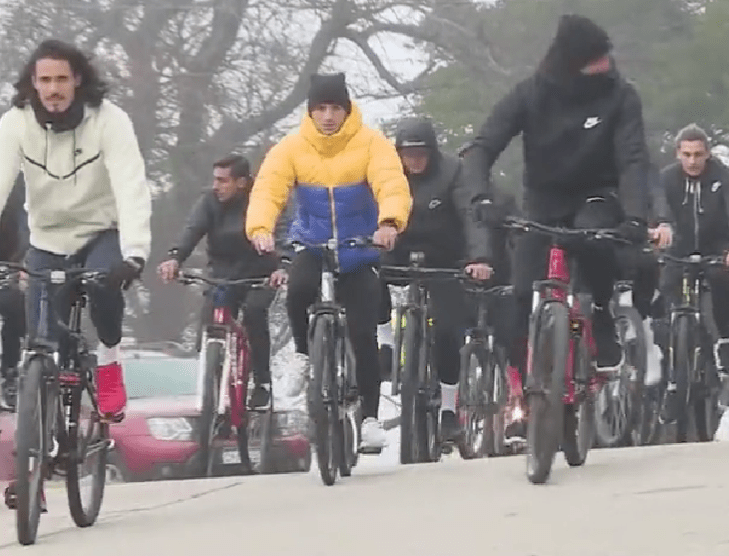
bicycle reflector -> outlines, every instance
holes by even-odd
[[[50,272],[50,279],[51,283],[56,285],[65,283],[66,279],[66,273],[62,270],[54,270]]]

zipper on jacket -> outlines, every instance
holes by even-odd
[[[339,243],[338,232],[336,226],[335,199],[334,201],[333,188],[328,186],[328,191],[330,203],[331,220],[332,228],[332,236],[335,241],[337,246],[335,250],[335,261],[338,268],[339,266]]]

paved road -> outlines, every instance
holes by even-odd
[[[15,544],[14,515],[9,511],[0,512],[0,553],[69,556],[112,554],[127,556],[163,555],[248,554],[267,556],[444,556],[635,556],[726,556],[729,552],[729,529],[726,524],[729,505],[729,443],[593,451],[585,468],[569,470],[560,456],[550,485],[538,487],[526,483],[523,456],[467,462],[452,457],[438,464],[403,467],[370,458],[355,470],[355,475],[328,489],[321,484],[314,468],[310,474],[118,485],[109,487],[100,521],[91,529],[77,530],[69,519],[62,488],[49,493],[50,514],[42,519],[38,544],[26,549]]]

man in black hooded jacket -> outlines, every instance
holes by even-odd
[[[239,155],[232,155],[215,162],[213,170],[214,178],[212,190],[203,194],[190,213],[187,224],[178,242],[169,252],[169,259],[159,266],[158,272],[163,281],[168,282],[176,278],[180,265],[186,261],[202,238],[207,236],[208,265],[214,278],[229,279],[239,279],[270,276],[278,269],[278,260],[274,254],[259,255],[245,236],[245,221],[252,179],[248,160]],[[224,299],[213,299],[213,292],[209,291],[203,312],[203,322],[211,321],[214,306],[224,306],[230,308],[234,318],[245,304],[244,319],[251,348],[251,356],[255,386],[250,399],[251,408],[264,409],[270,404],[270,337],[268,317],[269,307],[274,298],[274,291],[267,289],[255,289],[238,286],[226,289]]]
[[[408,119],[400,124],[396,133],[395,145],[407,176],[413,203],[408,225],[398,238],[394,250],[383,255],[383,264],[407,265],[411,252],[423,252],[425,257],[424,266],[440,268],[462,268],[475,279],[484,280],[490,278],[493,270],[485,263],[489,258],[488,232],[475,221],[471,202],[477,192],[464,179],[460,159],[441,153],[432,123],[427,119]],[[458,280],[433,282],[430,286],[435,332],[435,361],[441,384],[441,433],[444,440],[453,440],[458,433],[458,422],[456,416],[456,396],[458,388],[460,361],[459,354],[469,316],[464,289]],[[384,295],[384,301],[389,302],[389,295]]]
[[[619,227],[626,238],[640,243],[647,238],[646,218],[649,203],[647,188],[648,153],[645,139],[641,102],[636,90],[620,76],[610,55],[612,45],[607,33],[590,19],[576,15],[566,15],[561,18],[556,36],[537,72],[521,82],[499,102],[464,156],[469,172],[474,172],[474,179],[485,185],[488,196],[490,168],[514,136],[522,134],[524,149],[524,209],[528,217],[546,224],[580,228]],[[609,304],[618,270],[612,244],[595,244],[578,252],[582,277],[594,297],[593,330],[597,345],[597,366],[603,371],[620,365],[622,352],[616,338]],[[516,249],[515,292],[518,304],[516,329],[509,362],[523,372],[526,360],[526,342],[533,281],[545,278],[549,240],[542,236],[527,234],[520,238]]]

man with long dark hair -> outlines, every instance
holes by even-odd
[[[90,314],[100,340],[97,375],[98,409],[105,419],[120,422],[127,402],[118,346],[121,340],[124,305],[123,290],[140,275],[150,251],[151,198],[145,175],[145,168],[131,120],[124,111],[104,98],[107,90],[87,56],[72,45],[49,39],[38,46],[16,82],[12,108],[0,118],[0,211],[4,207],[20,169],[25,177],[30,240],[26,263],[31,270],[61,269],[75,263],[109,273],[106,285],[91,292]],[[28,329],[31,339],[38,328],[41,287],[31,279],[28,291]],[[59,332],[54,318],[49,318],[50,335],[56,339]]]

